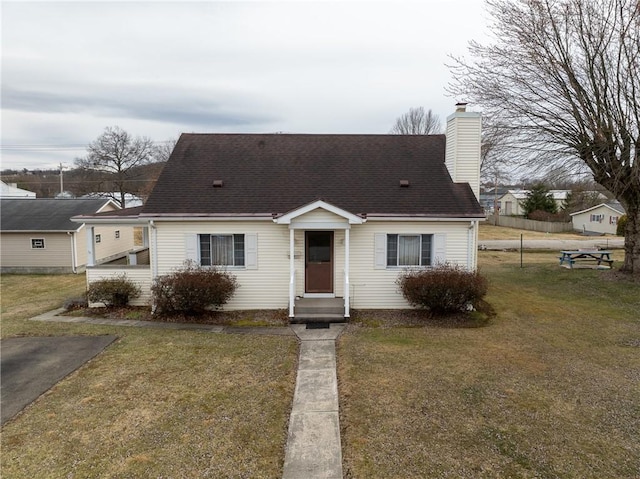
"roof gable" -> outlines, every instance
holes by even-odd
[[[281,216],[275,219],[274,221],[279,224],[290,224],[291,221],[317,209],[321,209],[343,218],[345,220],[350,224],[361,224],[364,222],[362,218],[346,211],[329,204],[321,200],[318,200]]]
[[[592,212],[596,210],[602,209],[606,209],[610,210],[615,213],[621,215],[625,214],[624,209],[620,203],[617,202],[613,203],[602,203],[586,209],[576,212],[570,214],[570,216],[573,216],[586,213]]]
[[[143,210],[143,216],[166,215],[262,215],[266,217],[285,214],[320,200],[353,215],[369,214],[373,215],[482,216],[482,210],[468,184],[454,184],[444,164],[445,148],[445,135],[298,135],[182,134],[173,152]],[[409,187],[400,186],[400,180],[408,180]]]

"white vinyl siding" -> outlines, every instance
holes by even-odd
[[[286,308],[288,303],[289,261],[288,257],[289,247],[289,229],[269,221],[192,222],[166,222],[156,221],[157,251],[154,256],[157,261],[157,275],[168,274],[183,266],[187,253],[188,238],[192,238],[193,248],[197,256],[197,235],[202,234],[222,235],[235,234],[245,234],[245,256],[246,264],[244,268],[227,268],[238,280],[239,286],[230,302],[223,308],[228,310],[245,309],[271,309]]]
[[[453,223],[441,222],[398,222],[369,221],[365,224],[353,227],[351,231],[351,266],[350,271],[351,293],[351,307],[358,309],[393,309],[410,307],[399,292],[395,282],[404,267],[386,267],[386,246],[387,234],[411,235],[432,234],[433,265],[446,261],[467,267],[467,253],[469,245],[468,222]]]
[[[71,253],[71,241],[70,237],[66,232],[58,233],[7,233],[3,232],[0,242],[2,263],[2,267],[24,267],[28,268],[39,267],[48,268],[63,267],[72,268]],[[32,239],[43,239],[45,248],[32,248]]]
[[[479,198],[481,127],[481,118],[478,113],[470,112],[454,113],[447,122],[445,163],[454,182],[459,183],[468,183],[477,198]]]
[[[618,218],[623,214],[604,205],[574,214],[570,217],[575,230],[584,231],[584,230],[601,233],[615,235],[617,228],[617,224]]]
[[[247,261],[250,255],[248,235],[254,235],[256,242],[254,250],[258,259],[255,269],[228,269],[238,279],[239,289],[224,309],[271,309],[286,308],[288,304],[289,282],[289,245],[290,231],[287,225],[277,225],[270,221],[188,222],[156,222],[157,242],[157,271],[159,275],[167,274],[182,266],[186,258],[187,238],[191,236],[195,240],[198,234],[245,234]],[[351,307],[363,309],[380,309],[407,308],[408,304],[398,291],[395,281],[403,268],[388,268],[376,269],[376,236],[381,235],[386,242],[386,234],[433,234],[432,248],[434,257],[467,267],[467,253],[469,249],[469,222],[430,222],[370,221],[362,225],[352,225],[350,232],[350,259]],[[334,230],[334,284],[336,297],[344,297],[344,254],[345,230]],[[304,230],[295,230],[294,237],[296,287],[295,296],[304,295]]]

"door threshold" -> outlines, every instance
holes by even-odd
[[[335,293],[304,293],[303,297],[306,298],[336,298]]]

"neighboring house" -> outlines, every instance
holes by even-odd
[[[17,183],[5,183],[0,181],[0,198],[23,198],[32,199],[36,198],[36,193],[26,190],[17,187]]]
[[[570,214],[574,230],[616,235],[617,223],[620,217],[625,214],[625,210],[619,202],[616,201],[608,203],[603,203],[581,211]]]
[[[514,189],[501,196],[499,200],[500,210],[499,214],[504,215],[513,215],[520,216],[524,215],[523,204],[530,193],[530,190],[524,189]],[[549,193],[553,198],[559,211],[564,208],[567,199],[571,193],[571,190],[550,190]]]
[[[117,204],[119,204],[120,196],[120,192],[97,192],[93,193],[90,193],[82,196],[82,198],[108,198],[113,200]],[[124,207],[127,208],[142,206],[143,200],[139,197],[131,193],[125,193],[125,203]]]
[[[478,202],[479,182],[481,116],[460,105],[448,119],[446,135],[308,135],[286,134],[182,134],[144,207],[74,218],[94,229],[102,225],[137,224],[149,230],[149,264],[119,269],[97,266],[87,268],[88,282],[126,272],[145,292],[135,305],[149,301],[149,288],[154,278],[173,272],[189,259],[203,266],[218,265],[236,276],[240,287],[224,309],[288,309],[290,317],[296,317],[301,298],[331,299],[339,304],[340,316],[348,317],[350,308],[396,309],[408,307],[395,282],[401,272],[408,268],[426,268],[447,262],[472,270],[476,269],[478,222],[485,219],[483,210]]]
[[[0,229],[0,264],[2,273],[66,273],[83,271],[87,262],[88,252],[87,234],[84,225],[73,222],[69,219],[73,216],[115,211],[118,207],[111,200],[105,199],[2,199],[0,205],[1,218]],[[96,229],[93,238],[94,256],[98,259],[113,258],[123,252],[133,248],[133,227],[107,226]]]
[[[499,209],[500,204],[499,199],[510,190],[506,187],[499,187],[491,187],[481,188],[480,193],[480,203],[484,209],[487,214],[493,214],[496,207]]]

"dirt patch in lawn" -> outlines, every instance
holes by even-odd
[[[263,327],[288,326],[288,316],[286,310],[256,310],[234,311],[209,311],[200,315],[187,315],[183,314],[165,315],[153,314],[150,308],[128,306],[126,307],[110,307],[82,308],[69,311],[63,314],[79,317],[103,318],[119,320],[132,320],[164,322],[205,324],[231,326]]]

